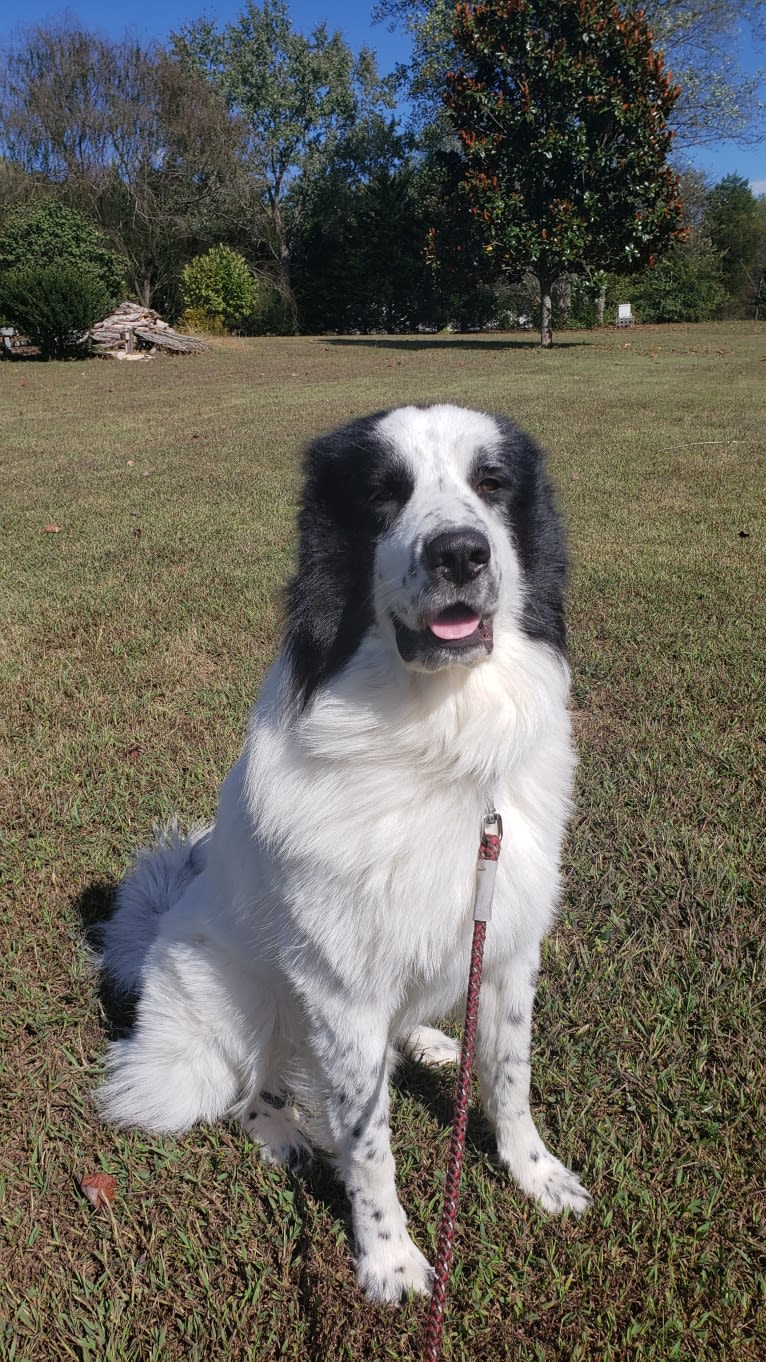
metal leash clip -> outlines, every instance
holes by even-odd
[[[490,917],[499,857],[503,833],[502,817],[494,810],[483,818],[477,868],[475,897],[473,917],[474,921],[487,922]]]

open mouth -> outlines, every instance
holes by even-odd
[[[404,662],[418,662],[431,671],[449,664],[452,660],[472,663],[491,653],[493,645],[493,624],[491,616],[481,616],[468,606],[458,603],[442,610],[426,621],[425,627],[419,630],[412,630],[394,616],[397,647]]]
[[[482,623],[481,617],[464,605],[457,604],[442,611],[428,622],[428,630],[443,644],[450,646],[464,646],[479,641],[479,633]]]

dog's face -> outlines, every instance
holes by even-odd
[[[543,457],[532,441],[507,420],[452,406],[406,407],[361,420],[315,442],[307,456],[298,571],[290,588],[287,646],[298,694],[305,704],[318,686],[347,664],[371,629],[388,641],[401,666],[425,672],[481,665],[490,657],[497,627],[515,627],[561,651],[564,646],[563,608],[564,560],[560,525],[543,467]]]
[[[374,594],[376,618],[383,633],[390,635],[404,665],[430,671],[453,666],[475,666],[492,653],[494,620],[502,597],[509,605],[518,597],[519,569],[510,541],[505,509],[510,482],[497,425],[491,418],[452,407],[404,408],[388,414],[379,424],[378,435],[388,447],[390,463],[383,482],[382,505],[386,511],[386,525],[377,540],[374,563]]]

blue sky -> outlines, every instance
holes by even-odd
[[[42,22],[68,14],[84,25],[117,36],[122,35],[127,21],[131,30],[143,36],[164,39],[171,30],[186,21],[207,14],[222,24],[235,18],[242,7],[238,0],[220,0],[216,3],[191,0],[134,0],[127,6],[111,4],[102,0],[75,0],[67,6],[59,6],[49,0],[5,0],[0,17],[0,44],[7,44],[18,26]],[[307,32],[319,21],[326,20],[331,28],[340,29],[354,51],[366,43],[378,52],[380,71],[388,71],[399,61],[407,61],[409,45],[403,35],[387,33],[385,25],[372,25],[369,16],[374,0],[333,0],[291,0],[290,9],[295,27]],[[689,152],[689,160],[715,180],[729,173],[741,174],[750,181],[756,193],[766,194],[766,143],[762,139],[758,145],[743,147],[727,142]],[[745,70],[752,72],[766,67],[766,50],[753,51],[749,42],[742,43],[741,63]],[[765,80],[762,86],[762,98],[766,100]]]

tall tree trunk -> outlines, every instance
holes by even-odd
[[[598,327],[603,327],[604,323],[604,319],[606,295],[606,283],[604,282],[600,286],[596,301],[596,318]]]
[[[551,285],[550,279],[544,276],[538,276],[540,290],[541,308],[541,320],[540,343],[542,348],[550,348],[553,343],[552,314]]]
[[[275,236],[275,250],[279,271],[279,284],[284,310],[284,318],[291,333],[297,332],[297,309],[292,284],[292,257],[277,191],[271,199],[271,210]]]

